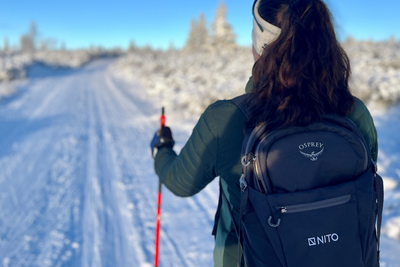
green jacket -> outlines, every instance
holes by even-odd
[[[244,137],[245,116],[239,108],[230,100],[220,100],[209,106],[201,116],[190,137],[178,156],[171,148],[163,148],[158,151],[155,160],[155,169],[162,183],[177,196],[184,197],[193,196],[204,188],[218,176],[220,180],[220,185],[228,200],[222,198],[219,220],[215,222],[216,228],[214,255],[214,266],[221,267],[236,266],[238,254],[236,235],[229,209],[233,212],[234,219],[238,221],[241,192],[239,186],[239,178],[241,174],[241,165],[240,158],[241,148]],[[348,117],[356,124],[363,134],[368,145],[373,159],[377,161],[377,133],[371,116],[368,110],[361,100],[357,99],[353,111]],[[250,80],[247,88],[252,85]]]

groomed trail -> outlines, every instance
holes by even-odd
[[[17,94],[0,102],[0,266],[82,266],[86,267],[115,266],[152,266],[153,261],[157,182],[149,149],[149,142],[159,124],[158,117],[159,110],[147,104],[141,87],[118,83],[107,70],[113,59],[95,61],[80,70],[49,71],[38,66],[32,70],[34,77],[19,87]],[[160,266],[211,266],[213,240],[210,234],[218,191],[210,189],[192,199],[177,199],[164,189]]]
[[[155,107],[148,98],[139,84],[124,82],[114,77],[108,69],[115,60],[109,59],[97,60],[78,70],[51,70],[38,66],[31,70],[31,78],[19,86],[16,95],[0,101],[0,266],[45,266],[122,267],[148,267],[153,265],[154,241],[157,183],[149,150],[149,142],[159,124],[159,107]],[[182,199],[176,197],[163,188],[163,198],[160,266],[166,267],[177,266],[213,266],[212,254],[213,240],[211,233],[218,197],[218,184],[214,182],[194,198]],[[385,238],[383,242],[388,251],[383,253],[384,266],[398,266],[400,246],[395,240]],[[180,126],[173,122],[169,123],[167,110],[167,124],[172,124],[178,149],[183,145],[188,136],[188,129],[194,125]]]

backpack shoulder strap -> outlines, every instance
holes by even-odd
[[[239,109],[243,112],[247,119],[248,117],[249,119],[249,108],[247,104],[247,100],[249,96],[249,94],[243,94],[243,95],[236,97],[230,100],[235,104],[235,105],[239,107]]]
[[[249,95],[246,94],[239,96],[232,99],[231,100],[244,114],[248,119],[248,108],[246,104],[247,102],[248,96]],[[222,198],[226,198],[224,199],[229,203],[222,189],[221,184],[221,180],[220,183],[220,191],[218,205],[217,211],[215,215],[214,225],[212,233],[213,236],[216,237],[217,230],[220,213],[222,202]],[[251,133],[252,132],[247,129],[246,130],[246,134],[243,142],[241,154],[242,156],[240,157],[243,157],[245,153],[247,143]],[[236,234],[239,236],[239,231],[236,226],[231,210],[229,210],[232,219]]]
[[[377,195],[377,227],[377,232],[378,260],[379,262],[380,254],[380,240],[381,230],[382,218],[384,199],[384,192],[383,179],[376,172],[375,175],[375,187]]]
[[[236,97],[230,100],[243,112],[243,113],[246,117],[248,120],[249,116],[249,109],[247,100],[249,96],[249,94],[243,94],[243,95]],[[245,128],[245,136],[242,144],[241,157],[244,157],[246,153],[246,148],[253,129],[247,128]]]
[[[331,113],[329,114],[325,114],[324,116],[324,120],[331,123],[339,125],[354,133],[364,144],[367,148],[368,147],[363,135],[360,130],[357,126],[352,120],[347,117],[338,115],[336,114]]]
[[[244,266],[244,261],[242,258],[242,242],[241,223],[245,209],[247,205],[248,199],[248,189],[244,188],[241,188],[242,192],[240,205],[239,218],[239,223],[237,230],[235,224],[235,228],[238,239],[238,260],[237,267]],[[245,94],[235,98],[231,100],[243,113],[248,120],[249,117],[249,109],[247,100],[250,94]],[[241,156],[242,158],[246,156],[246,151],[247,145],[251,136],[253,129],[245,128],[245,136],[242,145]],[[244,178],[245,172],[242,166],[242,175],[241,179]]]

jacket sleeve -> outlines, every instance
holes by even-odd
[[[352,112],[348,117],[353,121],[360,130],[363,135],[370,152],[372,159],[377,163],[378,153],[378,140],[377,131],[373,121],[373,119],[369,111],[365,105],[360,99],[356,98],[355,105]]]
[[[161,148],[158,152],[155,158],[155,170],[161,181],[171,192],[178,196],[185,197],[193,196],[204,188],[216,177],[218,172],[217,167],[218,137],[213,115],[212,108],[210,105],[201,116],[190,137],[186,144],[178,156],[172,148]]]

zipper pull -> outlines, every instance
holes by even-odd
[[[288,211],[286,207],[281,207],[280,212],[283,213],[287,213]]]

